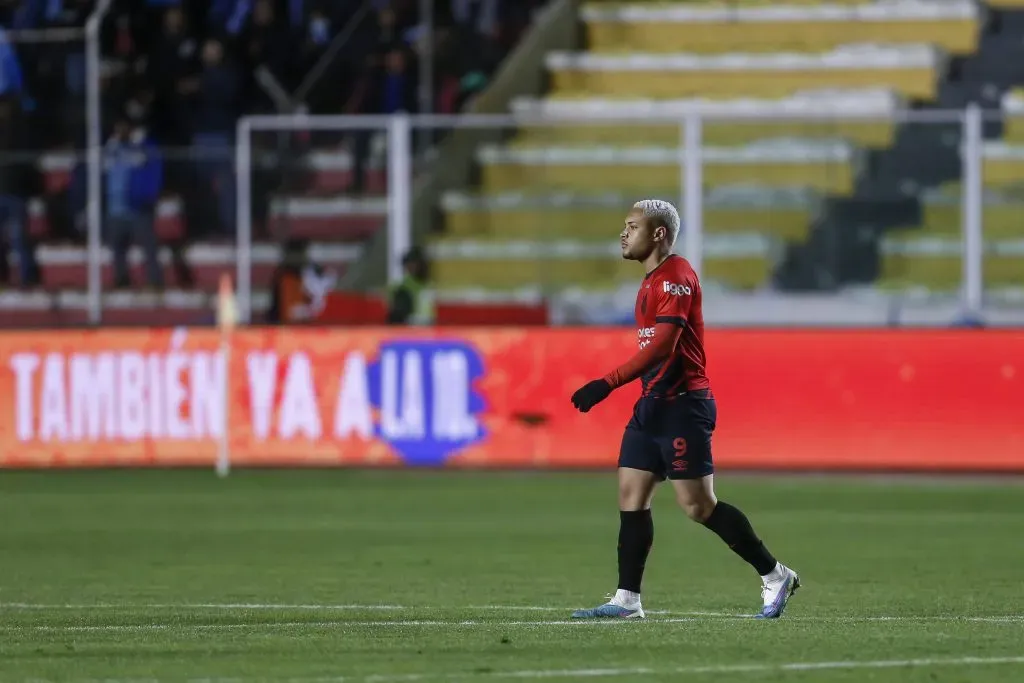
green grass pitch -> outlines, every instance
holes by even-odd
[[[711,533],[687,521],[664,489],[655,501],[655,544],[645,583],[646,622],[569,623],[571,609],[596,605],[615,585],[616,489],[613,474],[311,471],[240,472],[221,482],[208,471],[0,473],[0,681],[83,680],[363,682],[546,680],[631,681],[1024,682],[1024,485],[963,480],[718,476],[718,495],[744,508],[773,552],[800,572],[804,583],[779,622],[746,619],[759,607],[759,579]]]

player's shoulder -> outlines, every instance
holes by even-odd
[[[699,279],[694,269],[688,260],[678,254],[673,254],[666,261],[660,271],[661,279],[667,282],[695,286],[699,286]]]

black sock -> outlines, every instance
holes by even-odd
[[[774,569],[777,562],[755,533],[747,517],[739,509],[720,500],[703,525],[719,536],[731,549],[753,567],[762,577]]]
[[[647,558],[653,542],[654,527],[650,509],[637,511],[620,511],[620,528],[618,542],[618,566],[619,574],[618,589],[641,593],[641,584]]]

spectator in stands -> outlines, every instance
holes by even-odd
[[[395,47],[385,54],[384,65],[384,71],[379,82],[378,104],[381,112],[387,114],[402,112],[414,112],[416,108],[416,80],[415,75],[410,69],[411,58],[409,52],[401,47]]]
[[[275,325],[296,324],[313,321],[324,309],[328,292],[335,287],[336,277],[334,273],[324,271],[322,267],[312,261],[308,255],[308,244],[305,240],[291,239],[285,245],[282,260],[272,277],[272,294],[271,305],[266,316],[266,323]]]
[[[130,285],[127,257],[129,247],[133,242],[142,248],[145,260],[146,276],[149,286],[163,288],[163,276],[158,257],[158,247],[154,224],[156,207],[163,185],[163,165],[159,149],[153,144],[144,128],[134,127],[128,117],[124,116],[116,123],[114,132],[105,148],[106,166],[106,213],[105,230],[113,251],[115,287],[124,288]]]
[[[166,145],[186,145],[190,139],[187,124],[190,110],[188,98],[199,91],[199,42],[181,7],[171,6],[163,13],[162,28],[149,47],[148,68],[148,81],[153,87],[156,99],[154,110],[156,117],[153,123],[155,131]]]
[[[329,45],[332,33],[332,22],[330,18],[324,10],[319,8],[311,12],[309,21],[307,27],[306,40],[321,49],[325,48]]]
[[[209,11],[208,18],[212,29],[216,32],[225,32],[228,36],[236,37],[240,35],[249,19],[253,8],[253,0],[213,0]]]
[[[33,286],[39,283],[39,273],[33,246],[30,241],[27,202],[34,190],[33,179],[36,174],[26,142],[26,131],[17,98],[0,96],[0,245],[6,247],[0,251],[0,283],[9,281],[8,251],[12,251],[18,258],[19,282],[24,287]]]
[[[433,297],[427,286],[429,275],[429,265],[425,253],[417,246],[408,251],[402,261],[404,273],[403,280],[392,290],[389,302],[388,323],[398,325],[431,324],[434,319]]]
[[[82,26],[87,16],[92,9],[92,0],[23,0],[20,6],[13,14],[13,27],[19,29],[28,29]]]
[[[393,114],[401,112],[412,113],[417,112],[417,82],[416,75],[410,68],[411,56],[410,51],[402,46],[394,46],[384,54],[380,67],[368,70],[364,75],[361,88],[355,97],[359,98],[356,110],[363,114]],[[371,143],[374,131],[360,130],[353,133],[353,184],[352,188],[355,193],[362,193],[365,187],[365,177],[371,151]]]
[[[143,86],[138,89],[127,101],[125,105],[125,114],[134,126],[148,126],[154,115],[155,97],[155,92],[151,87]]]
[[[311,12],[301,37],[301,45],[297,59],[297,71],[299,75],[299,82],[318,64],[331,44],[335,29],[334,24],[330,16],[324,9],[316,8]]]
[[[373,39],[383,46],[384,45],[396,44],[400,39],[400,35],[399,31],[400,27],[398,14],[393,6],[389,3],[386,3],[382,6],[378,7],[376,21],[376,32]]]
[[[499,0],[451,0],[450,4],[453,17],[458,23],[474,27],[480,35],[491,36],[496,34],[498,26]]]
[[[217,208],[216,220],[218,231],[223,234],[233,232],[235,225],[235,185],[232,149],[237,119],[241,111],[241,78],[238,68],[225,54],[224,43],[215,39],[209,39],[203,46],[202,60],[204,69],[201,76],[195,104],[196,110],[192,143],[195,148],[203,152],[196,166],[204,192],[214,193]]]
[[[226,56],[224,44],[218,39],[209,39],[203,44],[202,57],[203,70],[199,79],[194,120],[194,133],[198,138],[193,138],[194,145],[203,146],[209,142],[202,136],[214,136],[218,143],[227,144],[234,133],[236,121],[240,113],[240,75],[236,64]]]
[[[235,221],[234,132],[238,116],[253,112],[251,92],[246,89],[252,67],[264,64],[293,92],[366,0],[116,0],[102,31],[104,62],[102,89],[103,123],[129,114],[133,131],[145,127],[150,134],[141,146],[117,136],[110,146],[143,154],[145,168],[160,167],[157,194],[164,188],[182,194],[189,240],[208,232],[233,235]],[[364,23],[344,30],[348,38],[305,101],[315,113],[389,113],[418,110],[416,44],[422,34],[417,0],[376,0]],[[85,72],[82,40],[5,43],[0,33],[0,92],[17,93],[18,112],[35,105],[18,135],[7,136],[27,151],[82,149],[85,142]],[[538,0],[434,0],[435,93],[443,75],[457,84],[461,99],[448,98],[448,111],[484,83],[513,41],[508,18],[538,5]],[[0,219],[11,234],[0,231],[2,245],[23,254],[21,281],[31,283],[38,279],[26,216],[29,199],[40,194],[28,166],[14,173],[11,166],[0,164]],[[110,180],[131,175],[133,190],[120,190],[133,219],[120,219],[118,232],[147,247],[147,281],[158,282],[161,271],[150,263],[157,252],[152,231],[156,194],[137,206],[145,172],[123,161],[105,166],[104,200],[112,201]],[[96,0],[15,0],[0,2],[0,15],[17,28],[82,28]],[[269,203],[269,197],[304,193],[303,177],[279,160],[273,170],[255,169],[255,206]],[[86,187],[83,165],[75,167],[67,204],[77,227],[84,232]],[[354,140],[357,189],[363,191],[373,135],[367,133]],[[44,201],[51,213],[61,213],[57,193]],[[192,148],[155,155],[151,145]],[[51,214],[50,234],[67,231]],[[127,284],[127,270],[123,262],[118,273],[119,285]],[[140,63],[147,65],[144,77],[138,71]]]
[[[17,54],[10,42],[6,30],[0,27],[0,96],[22,98],[24,85],[21,64]]]
[[[250,22],[244,33],[243,41],[245,57],[249,72],[261,67],[267,69],[280,85],[287,90],[293,89],[294,85],[291,72],[293,35],[288,22],[276,16],[273,2],[269,0],[256,0]],[[247,100],[256,104],[269,103],[259,86],[252,82],[252,92]]]
[[[84,102],[86,90],[85,47],[83,41],[68,41],[35,45],[35,58],[39,81],[40,92],[32,92],[40,101],[39,111],[44,112],[44,119],[39,121],[39,127],[48,146],[59,146],[80,141],[76,139],[85,129],[85,117]],[[43,29],[80,28],[84,25],[94,3],[87,0],[45,0],[41,5],[42,11],[37,28]]]
[[[0,5],[0,24],[18,30],[32,27],[34,5],[38,4],[40,0],[7,0]]]

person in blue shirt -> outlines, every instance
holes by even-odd
[[[157,288],[163,287],[163,275],[158,256],[158,246],[154,225],[156,208],[163,186],[163,163],[160,152],[142,127],[133,128],[129,119],[123,116],[117,122],[112,136],[107,143],[104,152],[105,184],[105,234],[113,252],[115,286],[121,288],[129,286],[130,282],[127,259],[129,246],[133,243],[142,248],[144,254],[146,275],[149,286]]]

